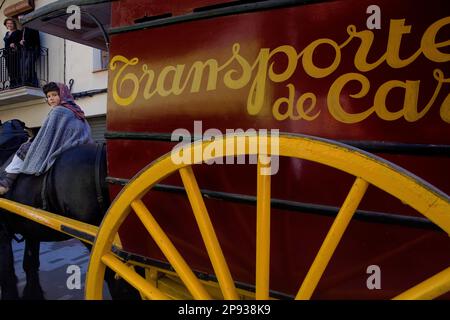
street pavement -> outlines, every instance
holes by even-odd
[[[89,252],[85,246],[79,241],[75,239],[59,242],[42,242],[40,248],[40,270],[39,274],[42,286],[47,300],[83,300],[86,275],[89,259]],[[25,274],[22,267],[24,247],[25,243],[13,241],[13,249],[15,260],[15,268],[18,279],[18,284],[19,294],[21,295],[26,281]],[[74,272],[75,269],[81,271],[81,279],[79,288],[77,288],[77,283],[74,279],[74,275],[79,272]],[[108,289],[104,290],[105,299],[110,299]]]

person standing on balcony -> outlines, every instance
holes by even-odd
[[[11,18],[4,19],[4,24],[8,30],[5,35],[4,40],[5,47],[4,52],[5,62],[8,72],[10,80],[10,88],[18,87],[21,83],[20,74],[21,74],[20,65],[20,42],[22,38],[22,31],[17,29],[17,24],[15,20]]]
[[[37,75],[36,63],[39,61],[40,53],[40,38],[39,31],[26,27],[22,28],[22,37],[20,43],[22,54],[23,63],[22,76],[25,85],[27,85],[35,87],[39,87],[39,81]]]

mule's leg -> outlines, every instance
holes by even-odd
[[[133,287],[121,278],[116,279],[116,274],[114,271],[107,267],[105,273],[105,280],[108,286],[109,291],[112,299],[115,300],[140,300],[141,298],[139,292]]]
[[[7,230],[5,225],[2,223],[0,223],[0,278],[1,296],[3,300],[11,300],[19,298],[18,294],[17,285],[17,278],[15,274],[14,265],[14,258],[12,248],[12,237]]]
[[[111,296],[112,300],[140,300],[141,296],[137,290],[121,278],[116,279],[116,274],[114,271],[107,267],[105,273],[105,281],[108,287],[109,292]],[[92,250],[92,245],[82,242],[91,253]]]
[[[40,242],[36,240],[30,239],[25,239],[25,247],[23,263],[23,268],[26,274],[26,284],[23,293],[23,300],[44,300],[44,294],[40,284],[39,275],[40,259],[39,261]]]

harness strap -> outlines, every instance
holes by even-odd
[[[44,210],[48,210],[48,194],[49,184],[48,186],[50,179],[49,181],[50,172],[52,171],[51,169],[44,173],[41,190],[42,209]]]
[[[0,166],[0,173],[3,173],[8,165],[10,164],[15,154],[16,153],[12,153],[10,157],[9,157],[7,161],[6,161],[1,165]]]
[[[99,204],[100,210],[103,214],[105,208],[104,201],[104,199],[102,191],[102,186],[100,177],[101,171],[100,173],[100,168],[103,151],[105,147],[105,143],[97,143],[96,153],[95,164],[95,180],[96,196],[98,204]]]

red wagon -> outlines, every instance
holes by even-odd
[[[64,37],[109,50],[110,58],[108,91],[107,132],[108,181],[114,200],[99,229],[86,227],[96,238],[87,277],[87,298],[101,299],[104,269],[108,265],[148,298],[187,298],[266,299],[270,298],[329,299],[447,298],[450,287],[450,200],[450,159],[450,50],[450,2],[437,0],[414,3],[405,0],[277,1],[146,1],[140,0],[59,2],[25,16],[23,22],[50,30],[54,21],[65,21],[69,14],[63,12],[69,3],[78,5],[99,24],[111,23],[88,42],[80,31],[64,32]],[[145,266],[146,278],[138,274],[131,266]],[[54,17],[42,25],[42,16]]]

